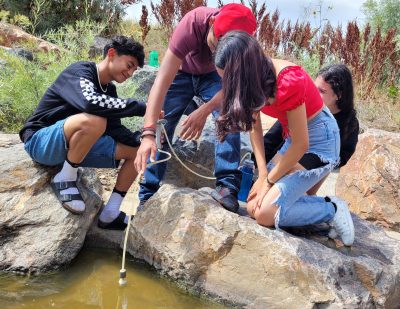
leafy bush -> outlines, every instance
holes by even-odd
[[[113,0],[109,1],[103,0],[60,0],[56,1],[44,0],[2,0],[0,3],[0,9],[10,11],[12,16],[22,14],[29,17],[31,24],[31,32],[35,34],[43,34],[51,29],[56,30],[68,25],[74,25],[76,21],[83,19],[88,19],[96,22],[105,24],[104,32],[113,33],[125,14],[125,9],[127,6],[137,2],[137,0]]]
[[[158,51],[159,55],[159,59],[163,59],[162,58],[168,45],[168,41],[166,40],[164,31],[158,27],[152,26],[146,34],[145,39],[142,43],[144,47],[146,56],[149,56],[150,51],[154,50]],[[139,23],[132,20],[124,20],[119,27],[119,34],[127,36],[132,38],[140,42],[143,35],[142,28]]]
[[[8,132],[17,132],[36,107],[42,96],[47,89],[67,66],[78,60],[89,60],[88,52],[91,44],[93,43],[94,37],[103,26],[98,24],[87,21],[78,21],[75,26],[68,25],[57,31],[53,31],[46,34],[45,37],[62,48],[62,52],[36,53],[34,62],[30,62],[0,49],[0,57],[5,63],[0,71],[0,130]],[[32,49],[32,47],[26,46],[25,49]]]
[[[21,14],[17,14],[12,17],[9,16],[11,16],[9,11],[1,10],[0,11],[0,21],[16,25],[24,29],[25,30],[29,30],[29,29],[32,25],[32,24],[27,16]]]
[[[396,0],[367,0],[363,5],[363,11],[367,18],[367,20],[372,26],[375,30],[379,27],[386,33],[390,28],[400,29],[400,1]]]
[[[87,60],[89,56],[89,50],[94,41],[94,37],[105,29],[105,24],[99,23],[94,22],[86,19],[87,20],[80,20],[76,21],[74,25],[67,25],[58,30],[51,30],[44,34],[43,38],[51,42],[64,49],[65,52],[78,61],[79,60]]]
[[[8,53],[4,51],[0,51],[0,58],[5,60],[6,63],[0,73],[0,130],[8,132],[17,132],[22,126],[25,121],[33,111],[46,90],[65,67],[73,61],[69,56],[61,57],[53,53],[37,55],[36,62],[30,62],[24,59]]]

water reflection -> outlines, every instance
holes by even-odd
[[[99,308],[103,309],[116,308],[126,309],[131,308],[223,308],[223,306],[190,296],[165,279],[161,278],[145,264],[135,261],[126,261],[128,285],[122,288],[118,284],[121,256],[114,251],[102,250],[96,250],[91,248],[83,250],[76,260],[67,270],[51,274],[27,277],[6,273],[0,274],[0,308],[33,308],[70,308],[74,309],[89,308]]]

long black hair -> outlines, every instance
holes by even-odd
[[[230,31],[223,36],[219,41],[216,49],[215,58],[215,64],[217,68],[224,70],[224,74],[222,80],[223,102],[219,117],[217,120],[217,135],[220,140],[223,140],[226,134],[236,132],[251,130],[255,121],[252,114],[259,111],[263,106],[267,104],[267,99],[273,97],[275,93],[276,83],[276,78],[274,68],[271,59],[265,56],[261,47],[255,38],[245,32],[239,31]]]
[[[342,138],[347,136],[348,132],[353,130],[352,125],[355,125],[356,111],[354,107],[354,90],[353,86],[352,75],[349,69],[346,65],[342,64],[333,64],[322,68],[319,72],[317,76],[321,76],[325,82],[329,84],[334,92],[338,98],[336,102],[337,107],[340,109],[340,116],[344,121],[345,125],[341,129],[341,134]]]

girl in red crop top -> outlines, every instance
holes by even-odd
[[[323,106],[323,102],[319,93],[313,81],[304,69],[299,66],[293,64],[285,61],[272,60],[277,63],[278,69],[283,67],[278,74],[276,81],[276,88],[275,99],[273,100],[271,105],[266,105],[260,110],[265,114],[279,120],[283,128],[284,136],[287,137],[289,133],[287,113],[295,109],[304,104],[307,118],[311,117],[321,110]]]
[[[286,60],[271,59],[265,55],[255,38],[238,30],[227,33],[219,42],[215,54],[215,63],[222,80],[223,100],[221,105],[220,116],[217,120],[217,135],[222,141],[226,134],[241,131],[249,131],[254,154],[258,165],[259,177],[251,189],[247,202],[248,213],[260,224],[265,226],[286,227],[303,226],[327,222],[337,232],[329,235],[339,235],[343,243],[350,246],[354,240],[354,226],[346,202],[336,197],[307,196],[306,192],[330,173],[339,161],[340,141],[339,130],[335,119],[324,105],[317,88],[308,74],[300,67]],[[280,121],[284,130],[285,142],[272,162],[267,166],[265,158],[260,112],[276,118]]]

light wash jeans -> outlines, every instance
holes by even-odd
[[[339,128],[333,116],[326,106],[315,118],[308,122],[309,146],[307,153],[312,153],[317,155],[327,165],[311,170],[303,170],[288,174],[277,181],[275,185],[280,189],[280,196],[272,203],[280,207],[275,218],[275,227],[291,227],[308,225],[331,221],[335,214],[334,206],[323,197],[315,196],[306,196],[306,192],[331,172],[339,162],[340,142]],[[278,153],[284,154],[291,144],[291,139],[289,136]],[[268,165],[269,172],[275,165],[271,161]]]
[[[194,75],[183,72],[178,72],[166,96],[163,107],[167,123],[165,126],[169,140],[172,141],[174,131],[181,117],[192,100],[193,96],[199,96],[204,102],[208,102],[221,88],[221,80],[216,71],[210,73],[201,75]],[[217,179],[215,185],[227,187],[238,193],[241,179],[241,173],[238,169],[240,161],[240,133],[233,133],[226,136],[224,142],[215,141],[215,161],[214,174]],[[139,199],[146,201],[159,189],[160,183],[164,176],[166,171],[167,163],[165,162],[147,168],[144,175],[144,181],[140,184]],[[164,154],[157,153],[157,160],[165,158]],[[218,118],[219,114],[217,110],[212,113],[214,118]],[[166,141],[163,148],[167,147]]]

